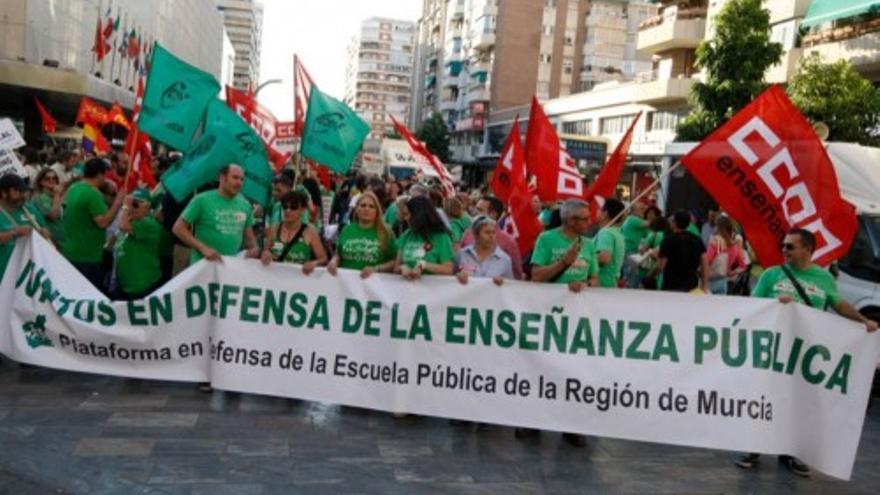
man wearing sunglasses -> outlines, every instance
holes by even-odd
[[[782,246],[784,264],[767,269],[761,276],[752,292],[752,297],[776,298],[783,303],[798,302],[822,310],[831,307],[841,316],[864,324],[868,332],[875,332],[878,327],[877,322],[863,316],[849,303],[840,297],[833,276],[826,270],[811,261],[816,245],[815,235],[804,229],[793,229],[785,236]],[[787,469],[800,476],[809,476],[810,470],[808,466],[793,456],[782,455],[779,459]],[[738,458],[734,464],[748,470],[758,464],[759,454],[751,453]]]

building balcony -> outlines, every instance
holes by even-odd
[[[765,0],[765,7],[770,13],[770,24],[773,25],[791,19],[804,17],[807,12],[811,0]]]
[[[821,31],[804,36],[802,44],[805,57],[811,53],[819,53],[827,62],[841,59],[850,61],[856,70],[862,73],[877,72],[880,68],[880,17],[868,21],[843,27]]]
[[[803,49],[799,48],[795,48],[783,53],[780,63],[775,65],[768,69],[765,75],[765,81],[769,83],[787,83],[797,71],[798,64],[803,55]]]
[[[706,28],[705,9],[691,9],[680,11],[674,16],[657,16],[643,22],[640,26],[637,42],[637,50],[640,55],[649,55],[672,49],[685,48],[696,48],[705,36]]]
[[[483,32],[473,36],[472,41],[472,47],[474,50],[483,51],[487,50],[493,47],[495,43],[495,36],[494,32],[487,33]]]
[[[449,14],[450,18],[454,20],[460,19],[464,18],[465,12],[465,0],[458,0]]]
[[[459,75],[444,74],[441,80],[441,87],[445,88],[458,86],[460,80]]]
[[[465,103],[469,105],[474,102],[486,101],[490,101],[490,97],[489,88],[484,84],[478,84],[480,85],[471,86],[468,91],[465,97]]]
[[[452,111],[457,110],[458,106],[457,103],[457,99],[442,99],[439,104],[440,111]]]
[[[641,74],[636,78],[637,85],[635,89],[634,101],[638,103],[649,104],[666,104],[676,102],[686,102],[695,79],[686,75],[682,75],[674,78],[658,78],[656,70],[647,73]]]

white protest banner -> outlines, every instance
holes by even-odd
[[[15,154],[11,149],[0,149],[0,177],[9,173],[15,173],[24,178],[29,177],[23,166]]]
[[[9,150],[18,148],[25,145],[26,143],[12,122],[10,118],[2,118],[0,121],[0,150],[5,149]]]
[[[473,280],[464,287],[451,277],[428,277],[416,282],[379,274],[362,281],[358,273],[343,270],[335,277],[322,270],[305,277],[297,265],[263,266],[252,260],[225,258],[223,264],[203,263],[193,266],[146,300],[114,304],[101,298],[45,241],[35,237],[18,241],[0,290],[0,312],[9,316],[0,323],[0,352],[22,362],[97,373],[197,381],[209,379],[219,389],[292,397],[378,409],[680,445],[798,456],[818,470],[846,480],[851,475],[880,341],[857,323],[801,305],[758,299],[596,289],[573,295],[566,287],[510,281],[497,288],[488,280]]]

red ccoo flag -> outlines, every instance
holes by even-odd
[[[525,164],[520,136],[518,116],[514,122],[494,172],[491,184],[491,189],[497,197],[506,203],[510,201],[511,193],[526,183],[526,175]]]
[[[531,203],[532,194],[528,190],[524,182],[520,182],[510,193],[508,208],[508,221],[505,226],[505,231],[516,239],[521,254],[530,253],[534,247],[537,237],[541,234],[543,227],[538,217],[533,211]]]
[[[526,139],[525,152],[526,167],[529,174],[535,176],[537,180],[537,193],[542,201],[553,201],[561,199],[584,198],[585,194],[584,178],[577,169],[574,162],[563,147],[554,127],[547,117],[537,99],[533,96]]]
[[[425,158],[439,177],[444,190],[444,197],[448,198],[455,195],[455,190],[452,178],[446,168],[435,155],[430,152],[422,142],[415,138],[407,128],[396,120],[393,115],[389,114],[396,131],[406,140],[413,152]]]
[[[774,85],[710,135],[682,159],[682,163],[696,179],[731,216],[741,224],[762,266],[772,266],[783,262],[780,245],[787,231],[795,226],[815,233],[817,244],[813,257],[814,262],[825,265],[846,254],[858,229],[855,208],[840,196],[836,174],[823,146],[807,120],[790,101],[779,86]]]
[[[145,86],[143,77],[139,77],[137,87],[135,104],[132,112],[131,129],[126,140],[125,147],[130,156],[131,172],[127,178],[126,190],[134,190],[140,183],[144,183],[152,189],[158,184],[152,172],[152,149],[150,137],[136,126],[142,105]]]
[[[41,119],[43,130],[46,134],[50,134],[56,132],[57,128],[57,122],[46,109],[41,103],[37,97],[33,97]]]

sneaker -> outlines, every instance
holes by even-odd
[[[734,461],[735,465],[741,468],[746,469],[751,469],[757,465],[761,454],[749,453],[738,458]]]
[[[811,472],[808,466],[793,456],[785,455],[779,456],[779,460],[783,465],[787,469],[794,474],[803,477],[809,477]]]
[[[540,433],[539,430],[531,428],[526,428],[516,427],[515,430],[515,438],[520,439],[524,439],[534,437]]]
[[[586,447],[586,436],[584,435],[572,433],[563,433],[562,436],[565,441],[574,447],[581,448]]]

